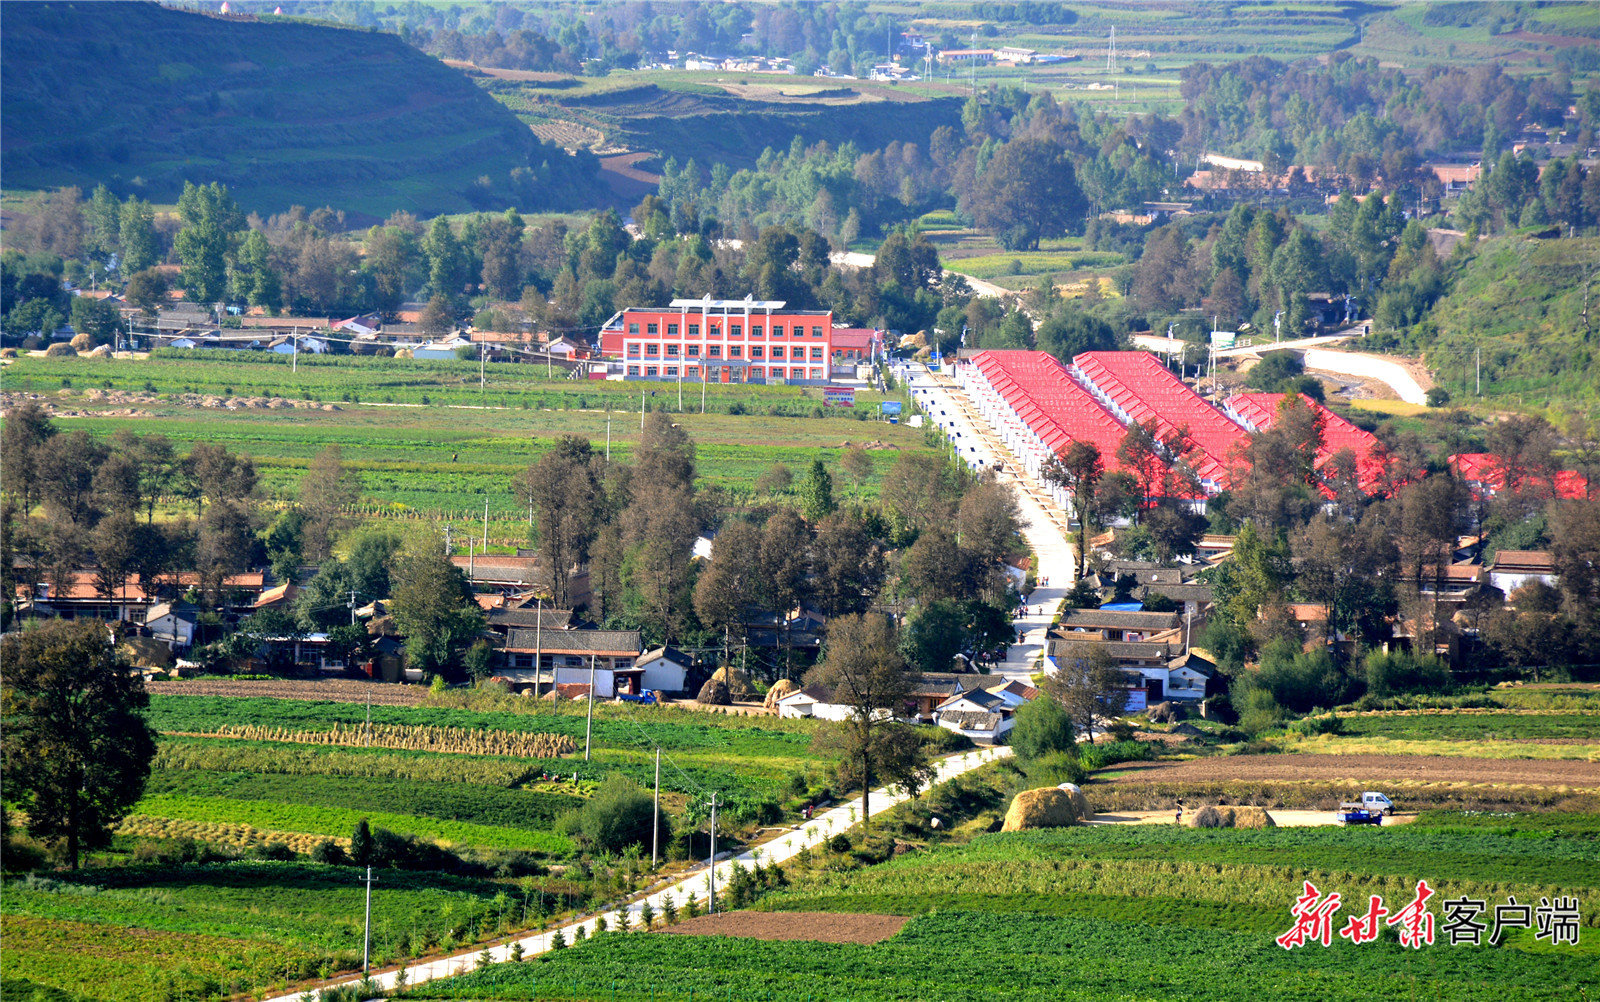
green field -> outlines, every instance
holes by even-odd
[[[0,967],[8,996],[24,979],[100,998],[141,1002],[173,998],[210,998],[292,984],[360,964],[364,888],[355,869],[308,863],[244,862],[89,868],[58,879],[31,877],[6,880],[1,927],[7,944]],[[539,891],[530,903],[514,884],[437,874],[382,871],[373,893],[374,954],[386,962],[523,926],[538,912]]]
[[[1552,829],[1532,839],[1503,826],[1456,817],[1394,829],[1199,830],[1170,827],[1087,827],[984,836],[969,844],[907,854],[869,869],[789,867],[792,886],[761,901],[765,910],[865,912],[914,916],[901,932],[881,944],[862,946],[611,934],[523,965],[503,965],[415,989],[408,997],[468,999],[764,999],[875,1000],[1236,999],[1567,999],[1595,989],[1600,857],[1591,825]],[[1379,894],[1392,912],[1409,902],[1418,879],[1426,879],[1441,898],[1467,895],[1502,904],[1508,895],[1573,894],[1582,900],[1581,946],[1536,944],[1529,933],[1511,932],[1503,949],[1444,944],[1402,949],[1389,929],[1377,943],[1279,948],[1273,938],[1293,925],[1288,909],[1307,880],[1347,901],[1336,922],[1364,912],[1365,894]],[[929,966],[958,955],[962,974],[940,975]]]
[[[379,517],[481,517],[485,499],[496,522],[492,535],[501,544],[526,540],[526,513],[511,495],[511,478],[531,464],[561,435],[582,435],[604,453],[609,432],[612,459],[627,462],[638,437],[641,391],[648,407],[677,412],[677,386],[544,379],[532,366],[490,365],[487,394],[478,395],[474,363],[339,358],[334,364],[302,365],[296,374],[281,362],[253,361],[265,355],[221,359],[159,358],[143,361],[21,358],[3,370],[7,390],[53,392],[67,379],[81,395],[56,399],[60,406],[81,406],[88,415],[124,408],[94,396],[108,388],[133,393],[314,397],[341,409],[197,409],[169,396],[139,403],[140,416],[81,417],[61,421],[62,430],[84,429],[106,439],[120,431],[165,434],[182,454],[198,442],[216,443],[253,457],[265,501],[291,500],[306,468],[324,446],[340,445],[344,464],[362,477],[361,514]],[[858,486],[835,467],[836,494],[873,498],[901,450],[928,448],[922,431],[863,417],[876,410],[877,394],[859,392],[855,412],[824,410],[819,390],[799,387],[707,386],[706,414],[699,414],[699,386],[684,385],[682,424],[695,440],[701,485],[722,488],[735,504],[755,498],[754,484],[774,462],[788,463],[798,477],[815,458],[833,466],[849,443],[870,443],[875,472]],[[383,396],[400,398],[409,406],[389,406]]]
[[[309,848],[319,837],[345,843],[358,822],[449,846],[461,860],[454,873],[381,869],[374,893],[374,950],[379,964],[456,949],[622,893],[633,886],[645,864],[596,856],[579,859],[572,840],[556,831],[556,822],[613,772],[650,784],[657,745],[663,750],[663,807],[674,820],[712,789],[722,794],[724,835],[747,834],[784,816],[797,772],[819,787],[832,760],[811,750],[815,721],[748,720],[667,708],[602,704],[595,707],[593,758],[533,759],[207,737],[225,725],[258,725],[306,731],[363,721],[368,708],[354,703],[155,694],[149,720],[163,735],[150,782],[110,853],[92,854],[84,869],[56,878],[21,876],[5,880],[1,974],[8,996],[25,980],[126,1002],[217,997],[276,988],[350,969],[359,959],[362,889],[356,867],[256,860],[264,842]],[[557,733],[583,740],[585,719],[576,706],[560,713],[507,697],[476,700],[477,710],[448,705],[371,707],[374,723]],[[222,857],[191,854],[182,864],[161,855],[184,851],[181,834],[212,841]],[[670,856],[686,851],[676,842],[663,846]],[[442,703],[476,698],[446,695]]]

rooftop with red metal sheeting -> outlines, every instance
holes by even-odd
[[[1154,419],[1163,438],[1185,428],[1195,449],[1187,458],[1202,479],[1227,488],[1234,450],[1248,445],[1249,434],[1243,427],[1204,400],[1147,352],[1094,351],[1080,354],[1073,359],[1073,368],[1103,393],[1134,422],[1142,423]]]
[[[974,356],[973,364],[1034,434],[1059,454],[1064,453],[1074,440],[1096,445],[1107,471],[1118,468],[1115,452],[1125,433],[1124,426],[1072,377],[1064,365],[1048,353],[1036,351],[983,351]]]
[[[1362,490],[1369,492],[1383,479],[1386,461],[1383,448],[1376,437],[1339,416],[1321,404],[1302,395],[1301,399],[1323,418],[1323,443],[1315,462],[1319,469],[1337,453],[1347,448],[1353,452],[1357,461],[1358,482]],[[1268,431],[1275,423],[1286,395],[1279,393],[1247,393],[1233,396],[1226,402],[1227,406],[1249,426],[1258,431]]]

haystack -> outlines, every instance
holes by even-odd
[[[75,357],[79,354],[71,345],[63,342],[58,342],[49,346],[45,351],[46,357]]]
[[[732,699],[742,701],[753,699],[756,694],[750,683],[749,675],[741,669],[730,666],[725,666],[716,670],[711,676],[712,680],[719,681],[725,684]]]
[[[1001,831],[1019,831],[1041,828],[1064,827],[1074,825],[1079,817],[1071,794],[1055,787],[1023,791],[1017,794],[1007,812]]]
[[[1187,708],[1170,701],[1163,701],[1147,708],[1146,715],[1150,721],[1158,723],[1175,723],[1184,719],[1187,715]]]
[[[1242,828],[1255,829],[1276,827],[1276,823],[1265,809],[1254,806],[1243,806],[1235,807],[1207,805],[1184,815],[1183,822],[1186,826],[1204,828]]]
[[[698,692],[697,701],[703,705],[729,705],[733,702],[728,687],[721,679],[713,678],[705,683]]]
[[[1070,797],[1074,809],[1079,820],[1091,818],[1094,813],[1080,789],[1076,784],[1068,783],[1059,784],[1058,789],[1064,792]]]
[[[782,698],[799,690],[799,686],[790,679],[780,679],[768,690],[763,703],[764,707],[769,710],[776,710],[778,701]]]

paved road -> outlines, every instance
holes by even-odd
[[[763,864],[784,861],[857,823],[861,810],[860,800],[852,800],[737,856],[720,860],[715,870],[719,893],[729,879],[735,862],[748,868],[758,860]],[[691,892],[705,905],[710,875],[703,864],[686,877],[630,902],[626,907],[632,919],[632,928],[639,928],[639,911],[647,900],[658,916],[669,894],[680,908]],[[406,969],[408,986],[470,971],[476,966],[481,948]],[[940,761],[933,783],[937,784],[1011,754],[1010,747],[980,749]],[[559,930],[569,945],[579,925],[594,935],[597,918],[604,918],[608,928],[617,928],[619,909],[614,909],[562,926]],[[908,799],[903,793],[891,794],[885,789],[872,791],[869,803],[873,817]],[[547,952],[556,930],[519,939],[525,956]],[[395,970],[373,974],[374,984],[383,989],[395,988]],[[511,941],[489,950],[496,963],[510,960]],[[271,999],[267,1002],[299,1002],[303,993],[298,992]],[[357,984],[356,979],[339,984]]]
[[[1024,680],[1039,669],[1048,627],[1063,597],[1075,581],[1076,562],[1066,520],[1043,487],[1028,475],[1019,457],[1013,455],[953,381],[920,365],[911,368],[910,389],[927,416],[945,431],[963,459],[971,465],[1002,466],[1001,481],[1015,487],[1022,521],[1020,529],[1039,560],[1034,576],[1041,583],[1029,597],[1024,614],[1015,619],[1015,624],[1024,641],[1008,648],[1006,662],[996,667],[999,675]]]

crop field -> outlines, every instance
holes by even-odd
[[[549,841],[548,823],[572,788],[570,782],[541,793],[505,788],[532,785],[543,770],[577,777],[580,791],[615,771],[646,785],[653,781],[653,748],[663,748],[662,789],[681,800],[717,790],[728,804],[731,821],[758,814],[763,803],[777,801],[788,776],[819,764],[809,748],[817,725],[810,721],[749,720],[668,708],[596,704],[591,761],[575,756],[554,760],[482,755],[429,755],[406,749],[359,748],[203,737],[164,738],[160,764],[174,767],[175,776],[163,770],[136,812],[191,820],[241,823],[279,831],[348,835],[356,819],[328,812],[400,810],[399,830],[466,844],[535,849],[560,855],[569,847]],[[280,728],[292,732],[331,731],[363,724],[367,710],[362,704],[287,700],[153,695],[150,723],[166,735],[210,735],[226,729]],[[559,711],[545,706],[514,713],[439,706],[373,706],[372,721],[375,726],[442,727],[507,734],[561,735],[582,744],[586,722],[581,706]],[[428,835],[419,825],[440,833],[465,817],[497,819],[486,831]],[[295,780],[245,776],[246,771],[272,772]],[[537,836],[545,842],[515,846],[506,843]],[[450,791],[451,783],[474,783],[463,792]]]
[[[1294,782],[1304,780],[1345,781],[1358,784],[1403,781],[1441,783],[1466,782],[1534,786],[1562,786],[1600,790],[1600,763],[1564,760],[1469,760],[1440,756],[1374,755],[1327,755],[1317,756],[1268,754],[1217,757],[1178,762],[1133,763],[1115,782],[1138,783],[1230,780]]]
[[[117,407],[115,415],[61,419],[65,431],[81,428],[106,439],[120,431],[166,435],[183,454],[197,442],[215,443],[252,456],[261,480],[261,494],[266,501],[289,500],[314,456],[329,444],[341,447],[343,463],[362,477],[362,515],[403,518],[424,515],[480,516],[485,499],[497,524],[493,536],[518,541],[526,537],[526,513],[511,494],[511,480],[563,435],[583,435],[603,454],[609,433],[612,459],[628,462],[638,437],[640,394],[637,384],[563,382],[545,383],[535,406],[484,410],[458,405],[400,406],[338,404],[341,410],[231,410],[186,406],[167,399],[141,404],[132,417]],[[695,440],[702,485],[723,488],[734,502],[753,498],[755,481],[776,462],[788,464],[798,477],[815,458],[833,466],[849,444],[865,444],[876,468],[860,485],[834,469],[836,496],[874,497],[900,450],[928,448],[921,430],[824,412],[819,394],[796,387],[709,387],[706,414],[698,413],[698,387],[685,387],[681,422]],[[37,360],[99,366],[138,387],[143,367],[196,365],[213,380],[228,378],[210,370],[222,363],[106,362],[97,359]],[[645,400],[651,408],[677,410],[676,386],[661,384]],[[112,404],[57,397],[57,406],[84,406],[86,414],[113,409]],[[876,411],[875,394],[859,393],[857,412]],[[27,383],[7,368],[7,389],[23,389]],[[73,379],[75,388],[90,383],[81,376]]]
[[[181,847],[187,839],[246,853],[274,843],[305,855],[323,840],[348,848],[357,822],[441,844],[480,864],[477,878],[383,868],[374,889],[374,951],[379,964],[447,951],[523,928],[605,892],[572,866],[574,843],[556,830],[557,819],[578,807],[608,773],[621,772],[648,786],[657,744],[663,749],[663,806],[675,816],[702,794],[717,789],[726,805],[726,831],[769,822],[793,775],[831,764],[810,751],[815,722],[739,719],[661,707],[596,705],[593,757],[532,758],[519,754],[470,754],[451,748],[519,744],[554,735],[576,747],[586,726],[581,709],[570,704],[562,713],[509,698],[484,710],[447,705],[372,705],[373,730],[396,738],[398,747],[360,747],[343,741],[366,720],[364,703],[152,694],[150,722],[162,733],[150,781],[107,853],[59,880],[28,877],[5,881],[1,972],[8,995],[28,981],[72,990],[95,985],[94,997],[139,1002],[265,992],[348,968],[359,959],[363,887],[355,867],[253,860],[175,863],[150,855],[151,846]],[[339,742],[312,743],[212,736],[230,730],[241,733],[328,734]]]
[[[609,934],[533,961],[496,966],[414,989],[407,997],[423,999],[714,999],[928,1000],[1295,999],[1445,998],[1454,1000],[1569,999],[1600,984],[1596,968],[1600,853],[1591,837],[1555,829],[1530,839],[1510,828],[1458,816],[1396,829],[1199,830],[1166,826],[1074,828],[983,836],[966,845],[909,853],[867,869],[791,868],[791,887],[759,902],[761,910],[912,916],[900,932],[881,943],[783,943],[751,938]],[[1510,931],[1500,949],[1447,943],[1405,949],[1388,929],[1373,943],[1357,945],[1338,938],[1285,951],[1273,939],[1293,925],[1289,910],[1306,880],[1344,897],[1335,927],[1365,910],[1366,895],[1378,894],[1392,912],[1409,902],[1420,878],[1436,890],[1430,909],[1440,930],[1445,918],[1437,903],[1445,897],[1483,897],[1492,909],[1512,896],[1573,894],[1582,914],[1579,946],[1538,944],[1530,932]],[[967,974],[943,976],[928,965],[954,948]]]
[[[60,880],[33,876],[5,882],[5,913],[0,919],[6,945],[0,968],[10,994],[24,980],[88,992],[95,998],[132,1002],[223,996],[312,979],[361,961],[364,887],[353,868],[306,864],[239,861],[227,863],[88,868]],[[373,954],[385,963],[526,924],[527,897],[514,884],[386,869],[373,887]]]

